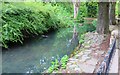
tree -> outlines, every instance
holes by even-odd
[[[116,23],[115,14],[115,10],[116,2],[111,2],[109,6],[109,24],[111,25],[115,25]]]
[[[80,0],[73,0],[72,3],[73,1],[74,13],[74,19],[76,19],[78,15],[79,8],[80,2]],[[78,33],[76,29],[76,26],[74,24],[73,32],[73,36],[71,40],[70,41],[71,43],[77,41],[78,44],[79,42],[78,37]]]
[[[99,2],[98,5],[98,19],[97,32],[100,34],[105,34],[109,33],[109,2]]]
[[[75,0],[73,1],[74,13],[74,19],[76,19],[78,14],[80,4],[80,0]]]

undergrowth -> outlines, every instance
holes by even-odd
[[[66,55],[64,55],[59,62],[56,58],[54,62],[53,60],[51,63],[52,65],[48,68],[48,72],[51,73],[54,71],[55,71],[61,68],[61,69],[65,69],[67,65],[67,62],[69,57]]]

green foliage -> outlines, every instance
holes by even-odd
[[[96,26],[95,28],[92,24],[88,24],[87,26],[86,24],[87,32],[91,32],[96,30]]]
[[[80,23],[83,23],[84,21],[84,17],[97,17],[98,7],[98,3],[96,2],[81,2],[80,5],[78,14],[77,19],[77,21],[78,19]]]
[[[78,30],[79,34],[83,34],[87,32],[87,30],[84,24],[83,26],[79,27]]]
[[[65,6],[60,6],[66,3],[57,3],[56,7],[60,9],[55,9],[56,16],[57,16],[59,20],[60,18],[61,24],[62,25],[66,25],[66,27],[69,27],[74,25],[74,20],[72,18],[73,12],[72,14],[70,9],[70,12],[67,6],[65,9]],[[71,8],[71,7],[70,6],[70,8]],[[66,10],[66,8],[67,8],[67,9]]]
[[[81,44],[84,43],[84,35],[83,33],[80,37],[79,43]]]
[[[73,4],[68,2],[69,3],[61,3],[63,2],[57,3],[58,2],[54,3],[31,2],[24,2],[14,3],[11,2],[7,3],[3,3],[2,8],[2,13],[0,23],[1,21],[2,25],[0,28],[0,32],[2,33],[2,39],[1,39],[3,46],[7,48],[7,43],[10,42],[21,42],[21,44],[26,36],[29,37],[28,35],[33,36],[31,35],[35,35],[44,34],[42,33],[46,32],[51,29],[56,29],[66,27],[70,27],[76,24],[72,18],[73,18]],[[90,13],[93,15],[91,16],[92,18],[94,14],[96,17],[96,7],[98,5],[94,5],[97,3],[91,3],[90,1],[86,7],[86,3],[84,2],[83,1],[80,5],[80,9],[78,15],[77,20],[79,20],[79,22],[84,22],[84,21],[83,17],[85,17]],[[86,25],[82,26],[79,29],[80,34],[85,33],[85,32],[94,30],[94,25],[92,30],[91,27],[93,26],[87,25],[89,26]],[[90,6],[90,10],[92,10],[93,11],[87,12],[87,8],[89,8]],[[94,7],[95,7],[94,9],[91,8]]]
[[[78,28],[78,31],[80,35],[79,39],[79,43],[82,44],[84,41],[84,34],[87,32],[91,32],[96,30],[97,20],[94,20],[92,24],[86,24],[86,23],[82,26]]]
[[[117,1],[116,4],[116,14],[117,16],[120,15],[120,7],[119,9],[120,5],[120,1]]]
[[[59,64],[59,62],[56,58],[54,62],[53,60],[51,63],[52,65],[48,68],[48,72],[51,73],[55,70],[58,70],[60,67],[60,62],[61,64],[61,68],[65,69],[66,67],[67,62],[69,57],[66,55],[64,55],[61,59]]]
[[[61,68],[65,69],[67,64],[68,58],[70,58],[66,55],[65,55],[61,58],[60,63],[61,61]]]
[[[56,60],[51,62],[52,65],[48,68],[48,72],[51,73],[55,70],[58,70],[59,64],[58,60],[56,58]]]
[[[77,19],[77,21],[78,19],[80,23],[83,23],[84,21],[84,17],[88,16],[87,15],[87,10],[86,3],[85,2],[81,2],[80,5],[78,14]]]
[[[27,2],[23,3],[14,3],[4,4],[3,2],[2,17],[2,28],[0,28],[0,30],[2,34],[2,42],[3,46],[7,48],[7,44],[9,41],[14,42],[19,42],[23,43],[21,42],[25,39],[24,38],[27,34],[31,35],[35,35],[44,34],[42,33],[46,32],[51,29],[57,29],[61,27],[67,27],[72,24],[74,23],[72,22],[74,21],[70,20],[70,16],[69,16],[70,14],[65,11],[67,10],[64,10],[64,8],[57,5],[56,6],[52,6],[51,3],[41,3],[33,2],[35,3],[30,2]]]
[[[97,25],[97,19],[95,20],[93,20],[92,24],[96,29]]]
[[[87,17],[96,17],[97,15],[98,3],[96,2],[86,2],[87,12]]]
[[[73,15],[73,11],[74,13],[73,8],[73,3],[71,2],[59,2],[55,4],[60,5],[58,6],[63,7],[65,10]]]
[[[51,73],[54,71],[54,66],[50,66],[48,69],[48,72]]]

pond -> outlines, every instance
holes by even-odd
[[[64,55],[70,55],[70,54],[78,44],[75,40],[74,43],[70,44],[70,42],[69,42],[72,37],[73,33],[73,28],[66,28],[64,29],[60,29],[54,32],[51,32],[46,35],[49,36],[45,38],[41,37],[41,36],[29,39],[25,42],[24,43],[23,45],[18,46],[14,45],[16,46],[10,48],[6,50],[3,49],[2,52],[2,72],[5,73],[31,73],[29,72],[34,73],[39,73],[44,71],[51,65],[51,61],[54,61],[56,59],[60,60]]]

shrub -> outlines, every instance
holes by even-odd
[[[2,27],[1,29],[0,27],[1,34],[2,32],[2,41],[3,47],[8,47],[7,44],[9,41],[14,42],[21,42],[22,44],[22,40],[23,42],[25,36],[27,35],[25,34],[34,35],[38,35],[48,31],[48,30],[53,29],[57,29],[61,27],[66,27],[72,23],[74,21],[70,21],[70,18],[67,13],[64,9],[64,8],[57,6],[52,6],[51,3],[45,3],[47,4],[41,3],[37,3],[27,2],[25,3],[6,3],[8,4],[3,3],[2,14],[3,12],[2,17]],[[68,16],[65,16],[66,15]],[[2,29],[2,31],[1,30]]]
[[[84,17],[88,16],[87,15],[87,10],[86,3],[85,2],[81,2],[80,5],[78,15],[77,20],[79,20],[81,24],[82,23],[84,22]]]
[[[87,17],[96,17],[97,15],[98,3],[96,2],[86,2],[87,12]]]
[[[91,23],[93,24],[87,24],[84,22],[83,26],[77,27],[78,28],[79,36],[79,42],[80,44],[84,43],[84,34],[87,32],[91,32],[96,30],[97,22],[97,20],[95,20]]]
[[[80,39],[79,42],[80,44],[84,43],[84,36],[85,38],[84,34],[82,34],[79,39]]]
[[[91,24],[86,24],[85,26],[86,32],[91,32],[96,30],[96,28]]]
[[[116,8],[115,13],[118,18],[120,14],[120,8],[119,10],[120,4],[120,2],[118,0],[116,3]]]
[[[70,13],[72,12],[68,10],[68,7],[65,8],[65,6],[61,6],[61,4],[64,5],[61,3],[59,3],[55,6],[58,8],[55,8],[55,12],[57,17],[60,21],[61,26],[62,25],[65,25],[67,27],[73,26],[74,24],[74,19],[73,19],[70,17],[74,14]],[[59,6],[59,4],[60,4],[60,5]],[[70,6],[70,8],[71,8],[71,7]],[[67,8],[67,9],[66,10],[66,8]]]
[[[48,68],[48,72],[51,73],[55,70],[58,70],[59,64],[58,60],[56,59],[57,60],[50,62],[53,64]]]
[[[97,19],[95,20],[93,20],[92,24],[96,29],[97,25]]]
[[[61,68],[65,69],[67,65],[67,62],[69,57],[66,55],[65,55],[61,58],[60,63],[61,61]]]
[[[67,55],[65,55],[61,58],[60,63],[56,58],[54,62],[53,60],[51,63],[52,65],[48,68],[48,72],[51,73],[55,70],[57,70],[61,68],[64,69],[66,68],[67,62],[69,58]]]

